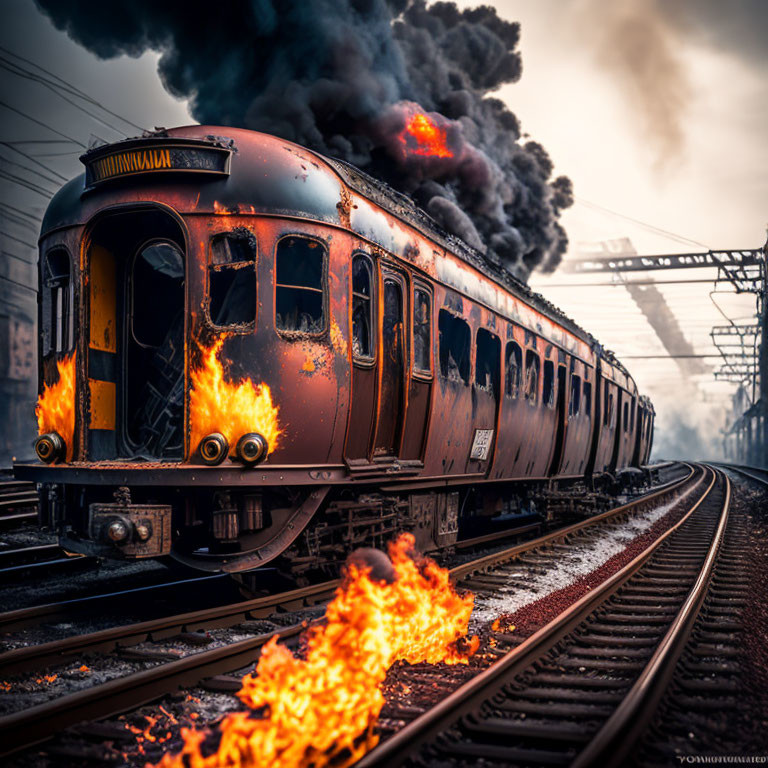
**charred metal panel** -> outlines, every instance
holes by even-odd
[[[464,305],[460,296],[436,286],[434,301],[434,308],[437,319],[437,355],[435,359],[435,387],[430,418],[430,437],[425,457],[425,474],[429,476],[452,475],[463,475],[473,439],[471,377],[472,331],[469,321],[469,304],[465,315],[463,311]],[[449,346],[448,334],[458,333],[463,329],[457,324],[455,331],[450,325],[455,321],[462,321],[466,326],[467,341],[461,341],[460,359],[454,359],[451,354],[449,371],[444,370],[446,353],[442,351],[441,345]],[[441,311],[454,320],[441,325]]]
[[[590,449],[593,422],[591,412],[593,408],[593,400],[594,372],[580,360],[571,357],[569,365],[569,374],[567,384],[567,412],[568,426],[561,470],[563,475],[575,475],[584,473]],[[589,384],[589,388],[585,391],[585,384]]]
[[[435,541],[438,547],[445,547],[456,542],[458,534],[459,492],[443,493],[437,495],[437,504],[435,524]]]
[[[426,439],[432,388],[432,382],[411,375],[409,383],[407,413],[403,436],[401,454],[402,458],[409,460],[422,460]]]
[[[502,364],[501,393],[495,455],[489,477],[496,479],[503,477],[513,478],[522,476],[520,457],[527,452],[527,443],[530,438],[523,427],[525,401],[523,397],[523,379],[522,350],[524,346],[523,329],[503,320],[499,329],[502,342]],[[517,345],[518,353],[516,356],[514,345]]]
[[[198,358],[195,353],[198,343],[208,345],[221,334],[226,336],[220,356],[227,379],[234,382],[250,377],[255,386],[264,383],[270,387],[273,403],[279,410],[278,421],[282,432],[277,445],[266,460],[270,463],[311,465],[329,460],[341,462],[349,398],[348,303],[346,292],[339,289],[348,282],[348,237],[320,225],[294,221],[222,214],[210,219],[190,218],[191,240],[205,250],[212,236],[241,227],[252,230],[258,243],[258,302],[255,329],[224,331],[210,327],[205,310],[206,297],[206,260],[199,257],[189,276],[190,306],[198,308],[193,312],[189,342],[193,366]],[[324,328],[318,333],[279,331],[275,326],[275,253],[279,239],[290,235],[313,238],[327,250],[324,280]]]
[[[470,473],[487,473],[492,464],[496,439],[498,409],[501,395],[500,391],[501,373],[501,343],[498,335],[490,330],[492,316],[485,312],[478,312],[474,320],[474,341],[473,371],[471,379],[472,413],[472,440],[465,461],[465,472]]]
[[[433,550],[438,546],[434,538],[438,506],[438,494],[432,493],[424,494],[411,494],[409,504],[409,527],[415,538],[417,550],[423,552]]]

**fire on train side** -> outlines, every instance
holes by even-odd
[[[198,125],[166,130],[89,150],[82,157],[86,172],[63,186],[48,206],[40,236],[38,461],[15,464],[16,476],[39,483],[41,523],[55,530],[66,550],[117,558],[166,557],[202,570],[242,572],[276,561],[298,572],[323,562],[337,562],[356,546],[378,546],[401,530],[411,530],[422,552],[453,546],[469,520],[499,517],[513,500],[558,481],[594,481],[649,462],[655,410],[619,361],[551,304],[459,240],[446,234],[410,200],[351,166],[272,136],[240,129]]]

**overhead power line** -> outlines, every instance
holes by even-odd
[[[129,119],[109,109],[100,102],[78,88],[68,81],[33,61],[22,56],[0,45],[0,50],[11,56],[32,66],[48,75],[71,90],[79,97],[91,104],[98,107],[108,114],[121,120],[132,127],[140,131],[146,130],[145,128],[135,123]]]
[[[63,93],[62,94],[63,87],[49,81],[42,77],[23,69],[0,56],[0,68],[13,74],[41,85],[66,102],[104,126],[123,136],[128,136],[125,132],[114,125],[103,119],[93,112],[87,109]]]
[[[10,239],[20,243],[33,249],[37,249],[37,245],[28,242],[12,235],[8,233],[3,230],[0,230],[0,235],[7,237]]]
[[[655,226],[648,223],[578,197],[574,197],[576,202],[583,205],[634,223],[654,233],[679,242],[697,245],[709,249],[709,245],[700,242]]]
[[[61,132],[49,125],[35,118],[3,101],[0,101],[0,106],[4,107],[9,110],[29,120],[78,145],[86,149],[87,149],[86,145],[79,141]]]
[[[38,293],[37,289],[31,287],[22,283],[21,283],[3,275],[0,275],[0,279],[36,294]]]
[[[0,145],[4,146],[8,149],[19,154],[28,159],[35,164],[48,171],[62,181],[67,181],[66,177],[40,162],[32,156],[27,153],[4,141],[0,141]]]
[[[9,204],[4,202],[0,202],[0,207],[6,208],[11,210],[20,215],[28,218],[37,223],[40,221],[40,217],[23,210],[15,207]]]
[[[0,161],[7,164],[26,171],[35,175],[46,181],[56,185],[60,185],[61,181],[45,174],[27,165],[9,159],[0,155]]]
[[[27,265],[32,266],[36,266],[36,261],[28,260],[21,257],[16,254],[3,250],[1,255],[11,258],[16,259],[22,262]]]
[[[7,172],[0,169],[0,177],[19,185],[27,188],[33,191],[47,199],[50,199],[55,193],[55,192],[42,187],[13,174]]]

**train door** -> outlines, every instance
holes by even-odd
[[[89,403],[88,456],[93,459],[108,459],[117,457],[116,428],[117,388],[119,365],[117,341],[117,267],[114,253],[97,244],[93,244],[88,253],[89,345],[87,367],[88,371]]]
[[[382,267],[381,272],[381,320],[379,330],[380,348],[378,409],[373,447],[373,458],[399,455],[405,402],[405,373],[407,360],[405,314],[406,281],[401,273]]]
[[[378,373],[377,364],[377,296],[373,260],[366,254],[359,252],[353,256],[351,294],[352,320],[352,388],[349,423],[345,451],[346,459],[354,461],[367,461],[375,422]]]
[[[556,416],[557,420],[555,444],[551,462],[548,473],[549,477],[559,473],[562,460],[565,441],[566,425],[566,369],[565,365],[558,365],[557,382],[557,393]]]
[[[185,236],[177,219],[151,206],[139,206],[122,211],[111,212],[98,219],[87,234],[89,325],[88,375],[90,395],[89,456],[94,460],[126,455],[146,458],[182,459],[184,442],[185,284]]]
[[[484,328],[479,328],[476,335],[475,356],[475,373],[471,393],[472,397],[473,435],[465,472],[486,474],[492,462],[496,433],[497,415],[500,397],[501,346],[499,337]]]
[[[616,390],[616,417],[614,439],[613,448],[609,468],[609,472],[614,473],[619,465],[620,451],[623,444],[624,433],[625,427],[622,418],[622,403],[624,396],[624,392],[619,386]]]
[[[183,253],[176,243],[163,239],[147,241],[136,250],[129,267],[127,304],[129,308],[126,332],[125,367],[125,437],[135,454],[155,458],[181,458],[183,449],[184,353],[184,281],[185,269]]]
[[[421,460],[424,452],[433,382],[433,314],[432,310],[433,298],[431,289],[423,283],[416,282],[413,287],[411,334],[411,348],[412,352],[408,390],[407,409],[403,434],[401,457],[406,460],[415,461]]]

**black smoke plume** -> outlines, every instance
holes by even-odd
[[[567,238],[558,220],[561,211],[573,203],[572,187],[567,177],[552,178],[552,163],[543,147],[534,142],[521,143],[518,118],[492,92],[504,84],[517,81],[522,73],[518,24],[503,20],[488,6],[460,11],[454,3],[407,0],[234,0],[221,3],[199,3],[186,0],[36,0],[56,26],[99,57],[138,56],[147,50],[160,51],[159,74],[168,92],[189,99],[192,115],[202,123],[233,125],[271,133],[350,162],[416,199],[442,226],[525,280],[533,269],[554,270],[567,247]],[[423,112],[450,151],[435,155],[422,150],[406,135],[410,119]]]

